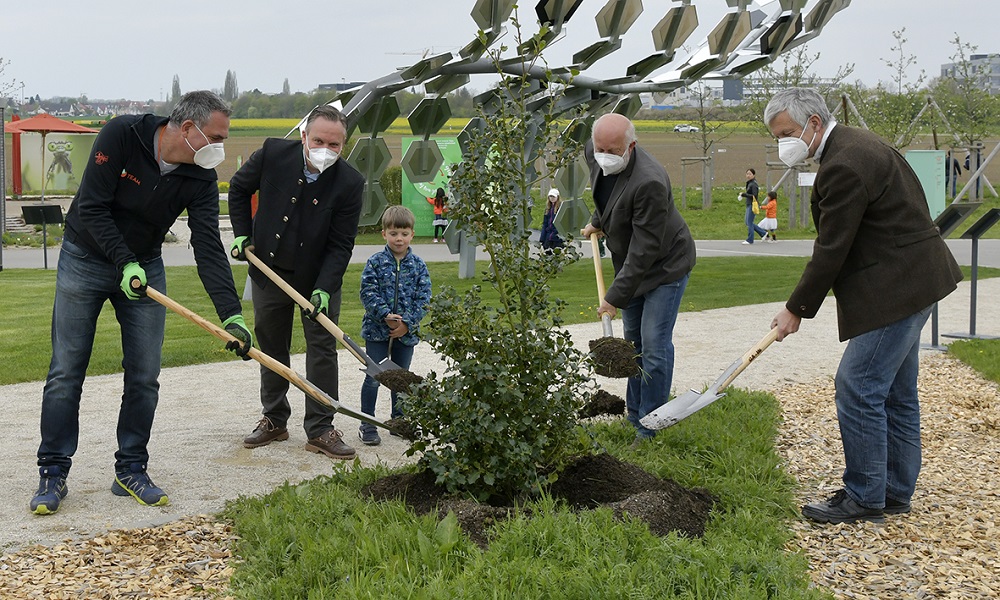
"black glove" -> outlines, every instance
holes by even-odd
[[[237,314],[223,321],[223,326],[225,330],[238,340],[229,341],[226,345],[226,349],[232,351],[244,360],[251,360],[249,352],[253,344],[253,335],[247,327],[244,319],[241,314]]]

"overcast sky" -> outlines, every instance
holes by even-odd
[[[280,92],[287,77],[292,91],[309,91],[319,84],[373,79],[415,61],[426,48],[435,53],[458,50],[473,38],[477,28],[469,13],[475,0],[336,0],[328,2],[304,2],[300,0],[239,0],[107,3],[53,0],[43,6],[28,2],[5,2],[0,17],[0,58],[9,62],[0,78],[24,83],[24,96],[87,96],[92,99],[159,100],[169,96],[174,75],[179,76],[182,90],[222,89],[227,69],[235,72],[241,92],[256,88],[267,93]],[[956,0],[853,0],[807,48],[822,56],[815,69],[820,76],[832,76],[842,64],[855,63],[853,79],[870,84],[891,79],[892,71],[879,58],[889,58],[895,41],[891,32],[905,28],[905,53],[915,55],[919,63],[909,74],[914,78],[921,69],[933,78],[956,51],[951,42],[957,34],[981,53],[1000,52],[995,29],[1000,21],[1000,1],[960,2]],[[654,52],[649,31],[677,1],[643,0],[644,12],[625,37],[622,48],[584,73],[596,77],[623,76],[625,67]],[[568,24],[567,35],[547,53],[550,64],[565,64],[572,53],[599,39],[594,17],[606,0],[585,0]],[[725,0],[691,0],[698,10],[700,27],[688,42],[699,43],[729,9]],[[534,9],[520,19],[535,29]],[[473,79],[472,87],[481,90],[490,82]],[[805,14],[817,3],[808,0]],[[521,4],[533,8],[534,0]]]

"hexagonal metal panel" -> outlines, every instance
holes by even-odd
[[[363,114],[357,120],[358,127],[361,132],[368,134],[376,133],[387,130],[401,113],[398,102],[395,96],[389,95],[381,98],[375,103]]]
[[[508,19],[513,9],[516,0],[477,0],[471,13],[476,24],[481,30],[486,31],[498,28]]]
[[[451,110],[446,98],[442,97],[432,98],[426,97],[421,99],[407,118],[412,134],[420,136],[428,136],[440,130],[447,122],[451,115]]]
[[[358,141],[347,160],[353,166],[365,177],[366,181],[377,181],[391,161],[392,157],[384,138],[363,138]]]
[[[411,143],[401,160],[401,165],[409,181],[415,183],[432,182],[444,162],[444,158],[435,140],[416,140]]]
[[[628,30],[643,11],[641,0],[611,0],[598,12],[595,18],[600,36],[605,38],[610,37],[617,37]]]
[[[556,214],[554,221],[557,230],[562,237],[569,239],[580,236],[580,230],[591,220],[591,213],[582,199],[571,199],[564,200]]]
[[[580,156],[570,164],[556,172],[553,177],[559,190],[563,193],[563,197],[569,199],[580,198],[589,183],[589,177],[590,173],[589,168],[583,156]]]
[[[658,51],[664,52],[668,51],[672,52],[682,45],[695,30],[698,25],[696,6],[689,5],[671,8],[657,24],[652,31],[654,46]]]
[[[362,211],[359,220],[359,226],[368,226],[375,225],[379,223],[383,213],[388,206],[388,202],[384,192],[377,180],[366,183],[363,195]]]

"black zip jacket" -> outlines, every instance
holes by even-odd
[[[94,144],[77,193],[67,213],[65,238],[123,269],[126,263],[158,257],[166,234],[181,213],[186,210],[199,275],[222,321],[243,311],[233,283],[232,274],[219,232],[219,198],[216,171],[182,163],[171,173],[161,176],[154,152],[157,128],[167,124],[168,118],[147,115],[115,117],[102,128]]]

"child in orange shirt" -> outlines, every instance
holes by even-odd
[[[760,208],[765,211],[765,217],[760,221],[759,226],[768,232],[765,237],[767,242],[772,243],[777,242],[776,231],[778,225],[777,218],[777,196],[775,191],[768,191],[764,204],[760,204]]]

